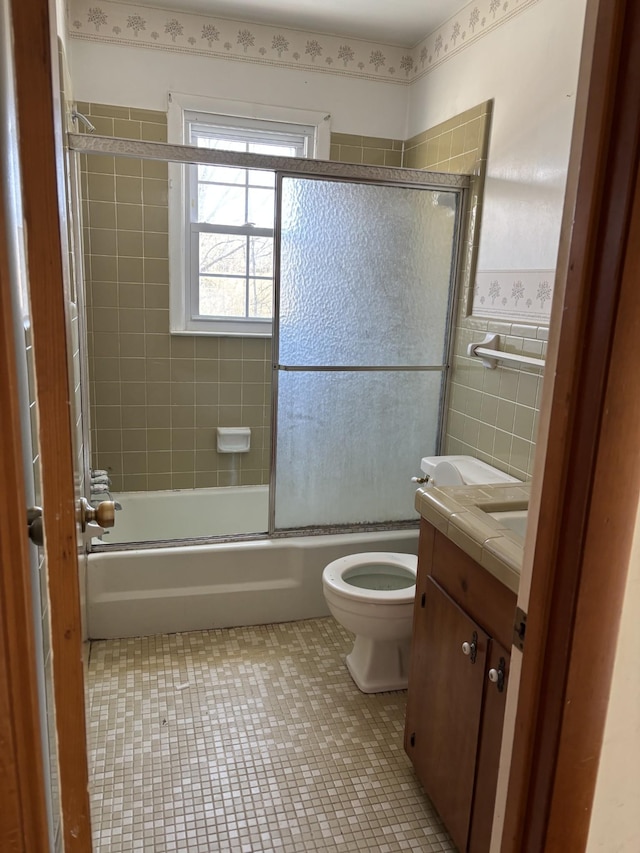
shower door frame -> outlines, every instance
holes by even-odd
[[[266,170],[275,172],[276,188],[275,206],[278,213],[283,178],[310,178],[322,180],[451,192],[459,197],[453,235],[446,325],[443,343],[443,364],[417,367],[364,368],[368,371],[440,371],[444,375],[441,388],[435,453],[439,452],[449,390],[448,371],[452,353],[452,327],[459,286],[464,230],[468,215],[470,177],[465,174],[440,173],[413,169],[355,164],[208,149],[189,145],[143,141],[67,132],[68,149],[74,156],[95,154],[178,163],[186,165],[213,165]],[[412,520],[383,523],[355,524],[280,530],[275,529],[275,498],[277,418],[277,372],[279,368],[277,354],[280,269],[279,264],[280,221],[277,215],[274,230],[274,308],[272,322],[272,342],[276,342],[276,351],[272,352],[271,407],[271,440],[268,525],[266,533],[222,535],[193,538],[107,544],[90,546],[91,550],[108,551],[154,548],[322,534],[398,530],[416,527],[418,521]],[[84,451],[90,454],[90,443],[88,435]],[[332,367],[333,371],[344,371],[346,367]],[[178,334],[203,335],[196,332]],[[348,371],[359,370],[349,366]],[[89,466],[88,455],[84,463]]]
[[[438,372],[442,374],[438,408],[435,454],[440,452],[449,386],[447,378],[452,352],[452,329],[457,298],[461,260],[463,224],[466,220],[468,197],[469,177],[465,175],[453,175],[401,168],[384,168],[380,172],[393,173],[390,178],[361,176],[362,167],[351,164],[326,164],[340,167],[325,174],[294,169],[276,171],[276,218],[274,234],[274,300],[272,340],[271,417],[271,442],[268,537],[276,539],[304,535],[355,533],[412,528],[417,525],[416,519],[373,523],[354,523],[313,526],[301,528],[276,528],[277,441],[278,433],[278,379],[280,372],[369,373],[396,372]],[[282,365],[279,357],[280,329],[281,217],[283,179],[300,178],[362,185],[407,188],[430,191],[444,190],[458,195],[452,239],[452,255],[449,276],[448,296],[443,343],[443,363],[439,365],[374,366],[342,365]],[[415,180],[416,174],[440,180],[447,177],[457,179],[449,187],[446,182],[435,184]]]

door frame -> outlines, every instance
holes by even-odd
[[[2,180],[0,175],[0,411],[3,415],[0,436],[0,592],[0,787],[0,849],[8,851],[47,850],[49,842],[36,663],[36,651],[29,549],[27,537],[26,498],[23,463],[17,364],[14,332],[12,291],[16,283],[11,281]]]
[[[90,853],[91,847],[79,577],[77,551],[72,418],[73,395],[70,388],[68,362],[67,296],[65,287],[62,230],[65,214],[64,179],[55,8],[48,0],[11,0],[19,156],[22,176],[22,199],[26,236],[26,254],[31,310],[35,380],[39,413],[39,444],[44,531],[48,579],[54,698],[57,740],[62,835],[65,853]],[[24,660],[14,660],[13,664],[23,668]],[[47,850],[46,844],[29,849]],[[24,513],[24,501],[19,508]]]
[[[638,179],[640,126],[640,5],[634,0],[588,0],[575,121],[567,185],[529,518],[539,534],[526,552],[522,578],[531,585],[501,852],[578,851],[586,848],[639,496],[640,456],[637,438],[640,419],[640,388],[627,371],[637,358],[634,348],[640,323],[640,186]]]

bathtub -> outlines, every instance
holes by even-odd
[[[368,550],[417,553],[418,529],[414,529],[257,539],[156,548],[141,547],[128,550],[107,550],[89,553],[87,564],[87,626],[90,639],[115,638],[281,622],[329,615],[322,591],[321,577],[325,565],[341,556]],[[167,524],[160,527],[162,539],[167,538],[169,520],[185,517],[184,494],[180,492],[157,493],[166,505],[154,510],[155,493],[140,494],[135,506],[142,512],[143,505],[152,520],[162,518]],[[207,523],[218,516],[211,493],[224,492],[225,500],[238,498],[246,508],[244,489],[262,488],[263,503],[267,498],[267,487],[239,487],[226,489],[197,490],[191,493]],[[127,510],[127,494],[116,496],[123,504],[123,511],[116,514],[118,527]],[[153,521],[144,521],[145,533],[152,529]],[[217,535],[209,526],[206,532],[194,535]],[[265,505],[258,511],[267,514]],[[158,538],[157,533],[147,539]]]
[[[116,512],[116,525],[103,534],[102,544],[118,544],[134,542],[145,542],[267,532],[268,526],[268,486],[243,486],[236,487],[114,493],[112,497],[122,506],[122,510]]]

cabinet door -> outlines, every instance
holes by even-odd
[[[438,811],[459,850],[466,851],[470,823],[483,695],[489,638],[482,630],[429,576],[425,584],[425,605],[415,604],[422,612],[416,620],[417,634],[414,638],[414,650],[419,643],[420,672],[413,665],[408,698],[408,719],[413,727],[406,735],[407,750],[427,794]],[[463,645],[475,643],[475,649],[469,654],[464,654]]]
[[[426,592],[431,566],[435,529],[422,520],[420,531],[418,555],[418,566],[413,616],[411,651],[409,664],[408,693],[405,720],[405,736],[404,743],[406,751],[415,763],[411,740],[419,726],[422,714],[421,688],[423,680],[422,676],[426,667],[425,658],[427,654],[426,630],[427,624],[424,617],[426,604]]]
[[[506,695],[510,658],[509,652],[493,639],[484,673],[485,680],[483,710],[476,773],[476,783],[469,840],[469,853],[485,853],[489,850],[495,802],[506,700]],[[499,682],[489,681],[489,673],[492,669],[499,673],[502,669],[501,690]]]

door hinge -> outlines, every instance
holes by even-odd
[[[525,638],[527,618],[527,613],[519,607],[516,608],[512,644],[521,651],[523,651]]]

